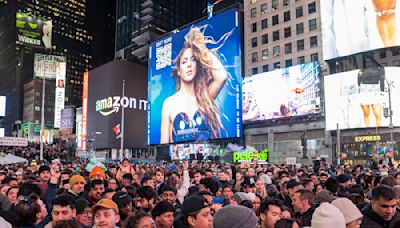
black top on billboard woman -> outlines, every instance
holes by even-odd
[[[216,54],[216,50],[209,50],[205,44],[217,44],[211,38],[205,37],[200,27],[193,27],[185,37],[185,41],[184,46],[175,60],[175,65],[172,76],[176,79],[176,93],[168,98],[164,101],[162,110],[161,133],[160,144],[168,143],[180,141],[214,138],[220,137],[220,132],[223,128],[219,111],[215,103],[216,98],[224,86],[228,76],[227,72]],[[230,33],[227,33],[221,38],[226,40]]]

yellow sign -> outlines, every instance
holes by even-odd
[[[379,141],[381,140],[381,136],[379,135],[373,135],[369,136],[359,136],[355,137],[355,142],[364,142],[375,141]]]

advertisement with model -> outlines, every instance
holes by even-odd
[[[232,138],[241,137],[242,132],[241,115],[241,85],[242,81],[240,31],[238,12],[234,10],[230,10],[204,21],[194,24],[161,39],[151,44],[149,49],[148,84],[148,93],[149,107],[147,121],[147,144],[166,144],[179,142],[198,141],[211,139]]]
[[[242,88],[243,94],[243,121],[255,121],[282,118],[320,113],[320,74],[318,62],[309,62],[311,63],[302,64],[288,68],[280,69],[270,72],[260,73],[244,79]]]
[[[400,103],[396,100],[400,95],[400,67],[384,67],[380,68],[367,68],[363,70],[356,70],[335,74],[325,76],[324,80],[325,90],[325,100],[326,130],[337,130],[337,124],[340,129],[367,128],[384,127],[388,127],[390,122],[389,107],[389,87],[390,85],[393,126],[400,126]]]
[[[17,41],[18,41],[24,44],[36,47],[51,49],[52,47],[52,20],[48,20],[31,15],[24,12],[16,12],[16,19]]]

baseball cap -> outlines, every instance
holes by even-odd
[[[113,195],[112,200],[113,201],[116,203],[119,208],[123,207],[125,204],[132,201],[132,198],[128,193],[120,191],[118,192],[117,192]]]
[[[98,203],[91,208],[92,213],[95,214],[96,211],[100,208],[111,209],[113,209],[117,212],[115,213],[119,213],[118,207],[116,203],[113,200],[109,199],[101,199]]]
[[[192,195],[194,196],[190,196],[185,199],[182,205],[182,209],[181,212],[184,216],[188,216],[191,215],[196,212],[200,211],[200,210],[209,206],[205,198],[201,197],[202,196]]]

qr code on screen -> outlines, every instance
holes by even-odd
[[[172,60],[172,43],[167,43],[169,44],[166,44],[157,48],[156,49],[156,70],[158,70],[166,67],[167,66],[171,66]]]

